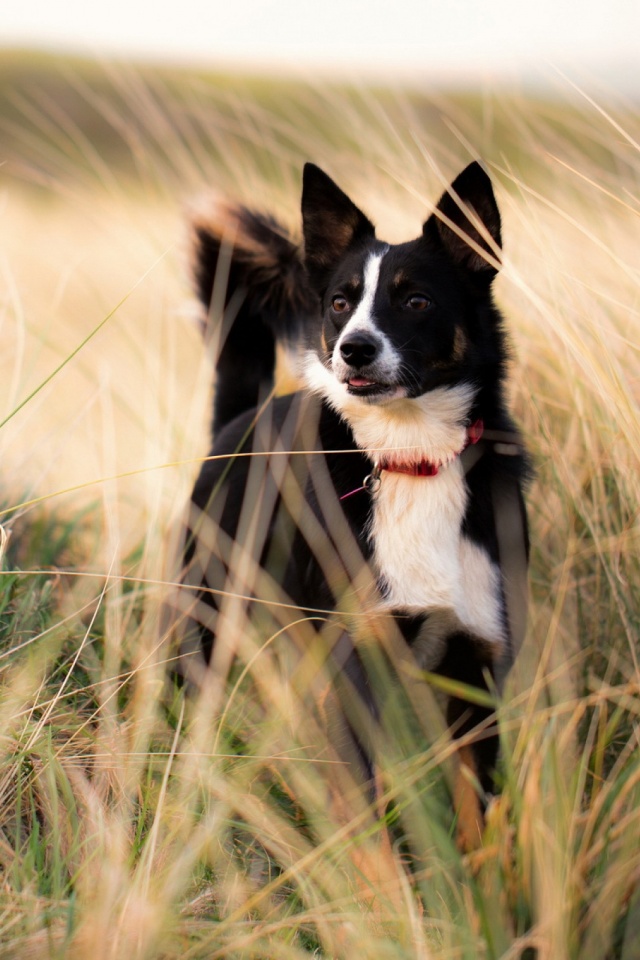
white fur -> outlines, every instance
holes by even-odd
[[[382,260],[388,248],[381,252],[371,253],[365,262],[363,280],[363,292],[357,307],[346,326],[341,339],[350,328],[366,329],[376,333],[373,323],[373,307],[378,286]]]
[[[423,611],[433,608],[452,610],[462,625],[490,643],[500,645],[504,642],[499,572],[484,550],[463,536],[461,529],[467,501],[467,491],[460,460],[456,460],[440,471],[437,476],[427,478],[384,472],[374,500],[371,530],[375,569],[382,581],[385,606],[416,608]]]
[[[399,462],[409,462],[425,459],[435,462],[446,463],[456,457],[466,442],[466,423],[475,392],[474,388],[468,384],[437,388],[417,398],[407,398],[403,395],[385,398],[383,402],[372,404],[348,392],[346,384],[340,383],[331,370],[324,366],[315,352],[309,351],[305,363],[305,379],[310,390],[323,396],[349,424],[359,447],[371,453],[373,459],[377,460],[384,454]]]
[[[379,487],[374,496],[370,535],[373,548],[373,564],[383,586],[385,608],[406,607],[427,611],[432,608],[452,610],[462,625],[495,646],[504,644],[499,570],[483,549],[462,535],[462,526],[467,500],[467,489],[459,456],[466,442],[466,425],[475,392],[471,385],[438,388],[418,398],[394,397],[374,406],[348,393],[344,384],[339,383],[332,371],[323,365],[315,353],[309,353],[304,367],[308,387],[326,398],[349,424],[359,447],[369,453],[375,462],[385,454],[392,460],[408,462],[423,459],[445,464],[435,477],[417,477],[383,471]]]

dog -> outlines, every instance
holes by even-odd
[[[216,363],[212,448],[193,489],[191,522],[185,547],[186,583],[197,595],[182,650],[185,674],[198,681],[209,669],[225,668],[233,654],[224,632],[236,615],[224,607],[271,598],[281,627],[305,617],[341,622],[332,652],[335,674],[344,677],[374,727],[379,707],[360,648],[368,617],[349,625],[345,607],[378,615],[376,630],[392,630],[415,667],[457,683],[444,708],[453,738],[465,743],[464,759],[485,791],[491,792],[499,745],[486,700],[464,696],[465,685],[490,694],[500,691],[523,638],[526,616],[528,537],[524,492],[529,472],[527,451],[505,402],[508,350],[503,318],[493,300],[492,284],[501,264],[501,220],[490,179],[478,162],[470,163],[443,194],[416,239],[394,245],[380,241],[370,220],[325,172],[309,162],[303,172],[301,245],[271,217],[240,206],[220,205],[192,219],[193,273]],[[273,397],[277,346],[299,349],[303,387],[294,394]],[[350,718],[356,759],[370,776],[376,744]]]

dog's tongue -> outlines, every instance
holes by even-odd
[[[363,387],[372,386],[373,382],[361,377],[355,377],[349,379],[349,385],[353,387]]]

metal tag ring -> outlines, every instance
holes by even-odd
[[[363,488],[370,494],[374,494],[378,489],[380,485],[380,471],[374,471],[374,472],[366,476],[363,481]]]

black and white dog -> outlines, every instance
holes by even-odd
[[[477,163],[471,163],[445,192],[416,240],[392,246],[377,239],[372,223],[325,173],[311,163],[305,167],[302,199],[303,245],[297,245],[275,221],[241,207],[223,207],[194,219],[194,275],[217,351],[212,457],[204,463],[192,495],[194,514],[186,550],[187,581],[198,592],[198,642],[208,663],[220,640],[223,597],[243,595],[249,588],[238,580],[233,560],[248,553],[256,573],[249,591],[257,598],[271,583],[292,606],[291,621],[305,612],[341,610],[348,595],[392,619],[420,668],[483,690],[500,686],[522,640],[526,606],[527,526],[522,492],[528,459],[504,398],[507,353],[502,319],[490,292],[500,261],[501,223],[490,180]],[[303,391],[272,399],[277,343],[304,344]],[[451,695],[446,716],[456,738],[468,733],[490,714],[488,707]],[[498,739],[485,733],[472,748],[480,783],[490,786]],[[343,663],[364,701],[371,695],[355,643]]]

